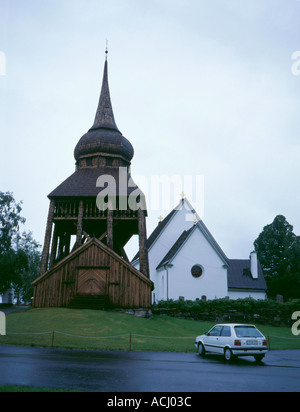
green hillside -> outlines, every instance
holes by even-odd
[[[76,310],[60,308],[53,309],[31,309],[12,313],[7,316],[7,336],[0,336],[0,344],[29,345],[51,347],[69,348],[82,349],[121,350],[152,351],[169,351],[188,352],[195,351],[194,342],[195,336],[205,333],[212,327],[214,323],[179,319],[163,316],[154,316],[150,319],[139,318],[124,313],[88,310]],[[283,328],[257,325],[264,335],[270,335],[272,349],[300,349],[300,338],[292,335],[290,328]]]

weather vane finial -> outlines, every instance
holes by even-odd
[[[108,39],[106,39],[106,48],[105,55],[106,53],[106,58],[107,60],[108,50]]]

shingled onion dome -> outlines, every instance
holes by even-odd
[[[103,158],[118,158],[122,160],[122,163],[129,164],[134,154],[134,150],[132,144],[122,135],[117,126],[114,117],[110,96],[108,81],[108,64],[106,59],[104,67],[104,72],[101,92],[98,106],[93,126],[86,134],[82,136],[75,148],[74,155],[77,165],[81,164],[80,160],[95,157],[95,156]]]

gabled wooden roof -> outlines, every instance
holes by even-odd
[[[55,272],[62,266],[69,262],[70,260],[74,259],[74,257],[83,253],[89,248],[94,245],[103,250],[108,254],[112,256],[113,258],[124,266],[131,270],[134,274],[146,283],[152,287],[154,287],[153,282],[147,277],[129,263],[122,258],[116,253],[96,238],[90,238],[87,242],[71,253],[59,262],[52,268],[40,276],[32,282],[32,285],[35,286],[46,278],[50,276]]]

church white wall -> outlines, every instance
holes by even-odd
[[[162,299],[162,288],[165,288],[166,273],[162,281],[163,274],[157,272],[156,268],[171,248],[182,233],[186,230],[190,229],[193,224],[194,214],[185,201],[183,208],[176,212],[148,252],[149,259],[150,279],[154,282],[155,288],[152,295],[153,297],[153,301],[157,301]],[[139,261],[132,265],[139,270]]]
[[[183,208],[176,213],[160,235],[149,251],[149,257],[150,279],[154,282],[155,288],[153,292],[153,300],[157,301],[164,298],[161,296],[166,296],[167,292],[167,273],[160,273],[155,270],[158,265],[168,252],[182,233],[187,230],[192,226],[193,218],[192,212],[186,210]],[[190,219],[187,218],[188,215]]]
[[[155,288],[155,292],[156,301],[170,299],[176,300],[183,296],[185,300],[194,300],[205,295],[207,299],[224,298],[227,294],[227,269],[223,267],[224,263],[208,242],[198,228],[191,235],[187,241],[180,250],[180,253],[173,259],[172,263],[173,267],[169,268],[168,273],[165,269],[157,273],[159,280],[159,286],[164,283],[164,287]],[[191,273],[191,268],[196,264],[200,264],[203,268],[203,275],[199,278],[194,278]]]
[[[160,235],[149,251],[150,263],[151,265],[152,263],[155,271],[157,266],[158,265],[184,231],[190,229],[193,224],[193,215],[191,211],[186,211],[184,208],[176,213]]]

